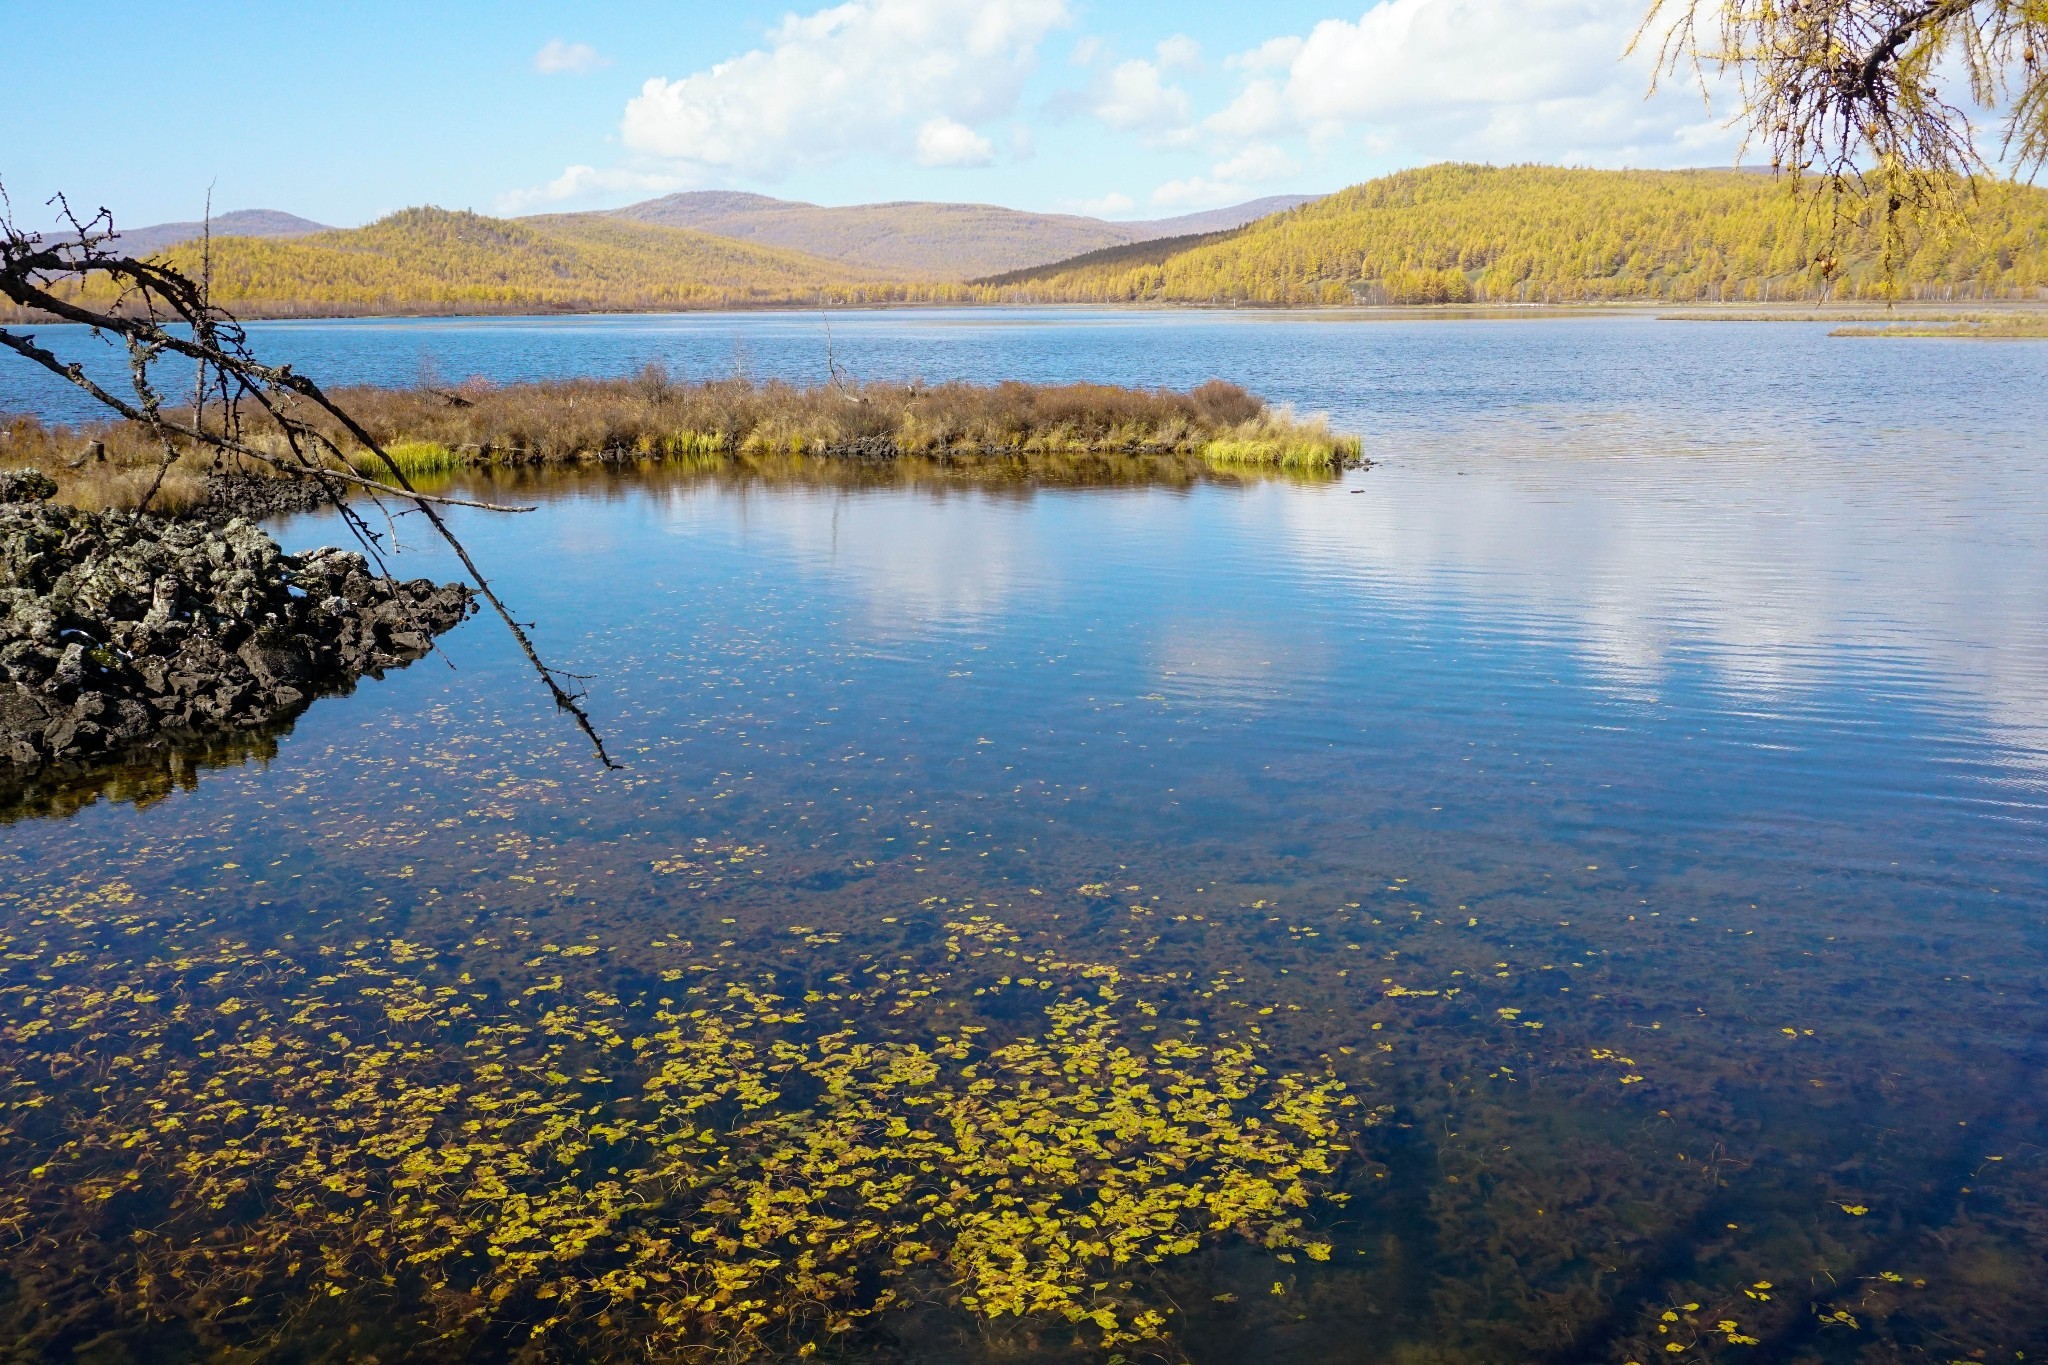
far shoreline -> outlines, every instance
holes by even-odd
[[[953,301],[803,305],[784,302],[704,308],[517,308],[447,311],[229,310],[238,321],[263,324],[545,322],[607,319],[752,317],[780,314],[796,317],[839,317],[879,314],[1035,315],[1231,315],[1272,318],[1289,317],[1337,321],[1491,321],[1602,317],[1649,317],[1663,321],[1720,321],[1833,323],[1898,321],[1925,322],[1962,321],[1987,314],[2048,317],[2048,298],[2036,300],[1901,300],[1891,305],[1861,301],[1829,303],[1795,301],[1681,302],[1630,299],[1542,302],[1305,305],[1232,302],[977,303]],[[0,309],[0,326],[75,327],[83,325],[18,309]]]

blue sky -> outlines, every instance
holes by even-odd
[[[856,0],[838,5],[729,3],[214,3],[100,4],[88,32],[72,7],[0,0],[8,41],[0,173],[23,223],[47,222],[42,201],[59,188],[132,224],[198,216],[210,183],[216,209],[272,207],[347,226],[420,202],[505,214],[612,206],[683,188],[736,188],[827,203],[943,198],[1136,218],[1172,215],[1266,194],[1326,191],[1394,169],[1446,159],[1612,166],[1720,165],[1733,160],[1737,139],[1685,84],[1648,100],[1649,63],[1622,57],[1646,0],[1269,0],[1257,5],[1066,0]],[[62,129],[61,145],[31,129]]]

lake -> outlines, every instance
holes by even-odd
[[[1373,467],[1328,480],[1226,479],[1119,488],[775,483],[683,470],[578,472],[496,486],[539,510],[458,525],[547,653],[580,674],[621,771],[603,773],[489,619],[472,620],[431,659],[315,705],[292,729],[18,811],[0,844],[0,1067],[10,1088],[0,1215],[36,1253],[0,1309],[32,1357],[194,1360],[281,1333],[274,1358],[397,1359],[424,1312],[458,1359],[513,1359],[536,1321],[590,1352],[635,1350],[641,1303],[681,1342],[733,1332],[768,1353],[899,1360],[1178,1358],[1200,1361],[2023,1360],[2048,1338],[2048,344],[1830,340],[1823,326],[1588,317],[1403,322],[1324,315],[983,312],[833,315],[831,361],[859,378],[1086,380],[1185,387],[1217,375],[1361,433]],[[686,376],[826,377],[827,322],[813,315],[254,324],[255,346],[331,383],[617,374],[657,361]],[[0,371],[0,407],[81,415],[19,366]],[[1240,1234],[1173,1234],[1272,1196]],[[329,519],[281,523],[288,549],[334,540]],[[448,573],[405,524],[401,571]],[[1184,1111],[1209,1085],[1236,1097],[1230,1117]]]

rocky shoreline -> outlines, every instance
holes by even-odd
[[[91,513],[53,503],[54,483],[33,470],[0,472],[0,781],[24,779],[48,765],[110,760],[182,737],[213,735],[286,722],[319,695],[348,690],[358,678],[415,661],[474,608],[468,588],[376,577],[361,554],[330,548],[292,557],[244,518],[172,520],[118,513]]]
[[[213,473],[206,478],[207,497],[188,515],[201,520],[224,522],[237,518],[258,521],[280,516],[313,512],[328,506],[327,495],[311,481],[260,475]]]

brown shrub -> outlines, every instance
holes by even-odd
[[[612,457],[829,455],[852,450],[936,457],[1167,453],[1194,456],[1229,445],[1235,463],[1260,463],[1266,450],[1289,452],[1288,463],[1315,464],[1321,452],[1335,460],[1357,449],[1319,423],[1275,412],[1239,386],[1214,379],[1187,393],[1092,384],[900,384],[798,386],[736,378],[683,383],[653,365],[630,377],[497,385],[475,380],[455,388],[346,388],[334,396],[379,443],[434,472],[452,467],[544,464]],[[37,464],[58,479],[63,499],[96,508],[132,505],[153,477],[160,450],[148,432],[126,423],[54,429],[22,416],[0,425],[0,465]],[[212,455],[184,454],[161,495],[167,511],[201,500]],[[363,454],[337,429],[334,440],[358,464]]]

